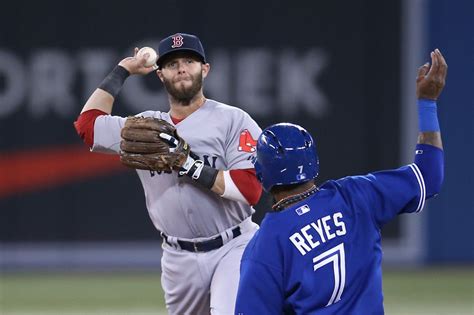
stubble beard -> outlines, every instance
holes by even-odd
[[[186,87],[180,84],[176,88],[171,80],[163,80],[165,88],[172,98],[182,105],[184,106],[188,106],[194,98],[200,91],[202,88],[202,73],[199,72],[196,76],[190,76],[192,83],[190,87]]]

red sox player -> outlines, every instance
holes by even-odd
[[[160,42],[156,73],[168,92],[170,112],[148,111],[137,114],[140,116],[162,118],[175,125],[180,136],[187,141],[203,167],[197,176],[180,176],[175,172],[169,174],[136,170],[144,188],[146,204],[151,220],[163,237],[162,280],[167,310],[171,314],[233,314],[239,278],[240,261],[244,248],[258,227],[251,219],[254,210],[252,206],[258,202],[262,189],[256,178],[251,159],[261,129],[249,115],[240,109],[206,98],[203,93],[203,81],[211,70],[201,43],[197,36],[181,33],[169,36]],[[127,118],[111,115],[114,100],[128,76],[136,74],[144,75],[153,71],[153,67],[145,67],[146,55],[138,56],[135,48],[135,56],[123,59],[92,94],[85,105],[75,124],[77,132],[93,152],[119,154],[120,132]]]

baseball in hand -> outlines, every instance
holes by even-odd
[[[144,55],[144,54],[148,54],[148,56],[144,65],[147,67],[155,66],[158,56],[156,52],[153,48],[149,47],[142,47],[137,53],[137,57],[140,57]]]

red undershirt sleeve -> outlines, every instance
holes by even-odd
[[[262,187],[260,183],[256,177],[256,173],[254,169],[237,169],[235,170],[230,170],[229,173],[234,183],[250,205],[254,205],[258,203],[262,193]]]
[[[97,109],[91,109],[80,114],[78,118],[74,123],[74,126],[78,134],[83,141],[84,141],[91,149],[94,143],[94,124],[97,117],[103,115],[107,115],[107,113]]]

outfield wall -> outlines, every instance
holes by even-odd
[[[130,54],[134,46],[156,46],[162,37],[178,31],[196,33],[204,43],[212,69],[205,83],[206,96],[246,109],[262,127],[280,121],[298,122],[312,132],[318,144],[322,180],[394,167],[412,160],[412,150],[416,140],[416,111],[414,106],[414,77],[417,66],[424,61],[434,43],[444,50],[450,64],[448,86],[442,103],[461,103],[463,110],[443,107],[440,112],[448,158],[446,184],[440,197],[428,203],[427,212],[419,216],[405,216],[383,229],[385,261],[394,264],[417,264],[428,261],[473,261],[472,242],[466,247],[468,222],[472,222],[472,203],[466,197],[468,187],[472,187],[472,167],[463,167],[472,151],[472,131],[459,131],[457,120],[468,126],[472,116],[472,103],[459,101],[467,99],[468,77],[456,64],[473,59],[458,51],[462,42],[472,50],[472,38],[464,24],[452,26],[452,34],[444,19],[456,20],[459,8],[445,7],[444,1],[432,0],[382,2],[376,0],[346,2],[342,10],[339,2],[309,2],[301,5],[284,1],[199,2],[199,9],[182,2],[149,1],[139,16],[129,1],[79,1],[65,4],[63,1],[53,0],[46,3],[30,3],[27,8],[20,2],[9,2],[1,14],[0,26],[10,31],[0,33],[0,265],[2,268],[133,266],[146,268],[159,265],[160,237],[147,216],[142,189],[135,173],[121,166],[116,158],[90,154],[75,133],[72,124],[90,93],[120,59]],[[152,108],[167,111],[166,94],[155,76],[128,79],[114,109],[116,115],[128,115]],[[267,195],[257,205],[255,219],[258,223],[271,205]],[[456,33],[456,45],[446,39]],[[471,38],[467,45],[462,38]]]

